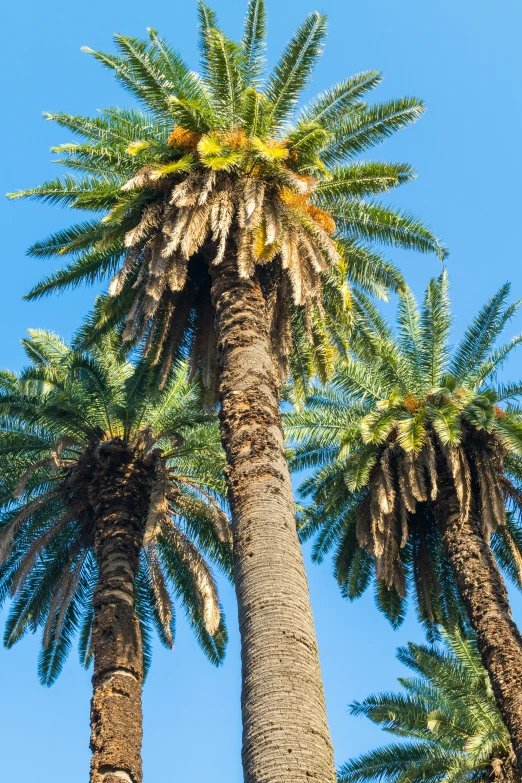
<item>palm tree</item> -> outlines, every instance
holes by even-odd
[[[162,643],[172,648],[174,632],[174,599],[179,599],[203,651],[216,666],[223,660],[227,636],[213,576],[206,555],[230,574],[231,558],[229,523],[222,506],[222,457],[216,425],[202,407],[195,387],[187,381],[187,367],[178,365],[161,392],[154,391],[154,372],[144,362],[133,366],[121,354],[121,343],[112,335],[89,352],[74,351],[53,334],[34,330],[23,343],[31,364],[17,376],[3,371],[0,380],[0,451],[3,466],[0,483],[0,599],[13,595],[4,638],[9,648],[27,632],[44,626],[38,672],[43,683],[50,685],[58,675],[78,631],[80,658],[87,667],[92,658],[94,667],[91,713],[91,783],[122,781],[142,782],[141,746],[142,732],[141,700],[143,676],[149,664],[151,631],[155,628]]]
[[[210,394],[218,379],[222,439],[228,459],[227,478],[234,522],[235,576],[242,644],[243,682],[244,766],[246,783],[280,779],[333,781],[334,767],[306,577],[296,530],[290,479],[285,457],[279,403],[281,381],[290,366],[302,386],[315,368],[324,379],[332,365],[331,329],[349,301],[348,282],[378,295],[403,285],[399,272],[372,249],[374,241],[444,256],[445,251],[433,234],[411,215],[395,212],[370,198],[413,178],[411,166],[355,161],[355,157],[418,118],[424,109],[419,99],[405,98],[369,106],[363,98],[381,79],[374,70],[340,82],[296,113],[297,102],[321,53],[326,31],[326,17],[312,12],[296,31],[271,74],[264,79],[265,11],[263,0],[250,0],[241,43],[232,42],[220,29],[213,11],[199,2],[201,74],[197,74],[150,28],[148,41],[116,35],[117,55],[89,51],[143,107],[144,111],[110,108],[94,119],[60,114],[45,115],[83,139],[55,149],[72,174],[16,194],[100,214],[33,245],[29,252],[37,257],[72,255],[72,263],[37,285],[29,299],[112,274],[108,295],[98,301],[88,332],[90,339],[112,327],[122,327],[124,340],[139,345],[166,378],[172,361],[187,352]]]
[[[398,679],[405,693],[384,693],[370,696],[361,703],[355,702],[351,705],[351,715],[365,716],[391,734],[411,740],[378,748],[350,761],[341,768],[338,778],[341,783],[385,780],[389,783],[434,783],[456,781],[468,783],[521,783],[508,733],[496,705],[488,676],[482,665],[474,637],[452,630],[443,633],[444,647],[438,647],[413,644],[398,649],[397,659],[415,673],[413,677]]]
[[[461,598],[468,615],[503,718],[511,735],[518,762],[522,766],[522,638],[512,619],[506,589],[496,561],[522,586],[522,531],[519,521],[522,502],[519,480],[522,475],[522,411],[514,402],[522,393],[522,383],[495,384],[495,377],[513,348],[522,341],[521,334],[502,347],[495,347],[496,340],[520,304],[508,304],[509,285],[503,286],[480,311],[453,352],[449,344],[451,320],[447,272],[429,283],[420,313],[411,292],[405,291],[398,306],[397,335],[368,300],[359,296],[357,332],[352,344],[359,358],[348,355],[340,363],[331,386],[312,395],[307,410],[288,415],[289,436],[299,443],[294,456],[294,468],[315,467],[319,469],[303,483],[302,492],[313,497],[314,505],[303,513],[303,536],[319,531],[315,553],[317,559],[336,544],[335,571],[347,597],[358,597],[375,575],[379,603],[396,624],[402,619],[408,583],[414,585],[420,617],[426,624],[456,622]],[[506,518],[506,502],[515,513]]]

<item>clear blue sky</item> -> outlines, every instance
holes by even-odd
[[[331,36],[311,89],[318,91],[351,73],[377,67],[386,73],[378,98],[408,94],[423,97],[429,109],[422,120],[374,152],[380,159],[407,161],[416,166],[419,180],[390,196],[390,202],[412,209],[437,231],[452,251],[449,263],[457,328],[461,328],[487,296],[507,279],[513,281],[513,295],[522,296],[519,251],[522,111],[520,102],[522,5],[516,0],[439,0],[433,3],[416,0],[323,0],[320,9],[329,15]],[[196,1],[91,0],[87,3],[28,1],[8,4],[3,13],[3,68],[1,193],[28,187],[60,173],[50,163],[49,146],[70,140],[69,135],[40,119],[42,110],[89,114],[101,107],[130,102],[101,67],[79,50],[82,45],[110,51],[112,32],[140,36],[153,25],[196,66]],[[227,586],[222,592],[231,634],[227,663],[216,671],[205,660],[180,617],[175,652],[158,650],[144,692],[144,780],[240,783],[239,653],[233,593]],[[50,691],[39,686],[36,674],[37,638],[27,638],[11,651],[0,650],[2,780],[18,783],[67,783],[88,780],[90,674],[82,671],[73,654],[58,682]],[[393,632],[374,607],[371,594],[352,606],[341,599],[328,567],[308,567],[332,733],[339,763],[387,738],[376,729],[347,715],[346,704],[375,690],[391,688],[401,670],[393,655],[397,644],[423,638],[412,616],[399,632]],[[68,214],[35,203],[2,203],[2,285],[0,289],[1,365],[17,370],[23,361],[18,341],[27,327],[46,327],[69,337],[92,302],[94,291],[89,289],[36,303],[21,303],[21,297],[52,265],[24,258],[25,247],[71,220]],[[269,58],[272,62],[302,17],[314,7],[314,0],[269,1]],[[436,260],[404,253],[393,253],[417,294],[441,267]],[[237,0],[215,0],[213,6],[229,34],[239,36],[244,3]],[[520,378],[520,354],[510,364],[509,375]],[[522,600],[513,595],[514,614],[522,621]],[[522,329],[521,317],[510,326],[511,334]]]

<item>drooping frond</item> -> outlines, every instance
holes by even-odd
[[[427,228],[410,213],[399,213],[389,209],[377,203],[370,203],[355,198],[348,200],[340,196],[331,210],[331,214],[337,225],[345,231],[347,236],[366,241],[389,244],[407,249],[413,249],[422,253],[435,253],[442,261],[446,257],[447,251]]]

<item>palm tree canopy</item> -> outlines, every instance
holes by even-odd
[[[490,682],[473,638],[455,630],[443,632],[443,647],[409,644],[398,649],[397,658],[413,672],[415,676],[398,679],[405,692],[370,695],[362,703],[354,702],[350,707],[352,715],[364,715],[387,732],[408,740],[376,749],[346,763],[339,772],[339,782],[354,783],[365,780],[384,780],[388,783],[435,783],[439,781],[489,781],[503,766],[508,766],[512,775],[505,775],[505,780],[517,780],[510,739],[496,705]]]
[[[174,600],[179,600],[203,650],[215,665],[223,659],[227,636],[215,582],[207,557],[229,575],[231,566],[230,532],[224,499],[223,456],[215,420],[203,407],[196,387],[188,381],[186,365],[176,365],[163,391],[154,390],[154,376],[149,365],[143,362],[134,365],[122,356],[121,342],[113,335],[106,336],[100,345],[87,352],[73,350],[57,336],[43,331],[32,331],[22,343],[31,363],[18,375],[3,371],[0,378],[0,452],[3,464],[0,486],[0,601],[13,597],[3,640],[9,648],[27,632],[43,627],[39,672],[42,681],[50,685],[58,675],[77,632],[81,663],[89,665],[93,591],[97,580],[97,567],[93,551],[95,512],[89,489],[106,447],[129,449],[133,465],[149,467],[148,507],[143,519],[144,539],[136,586],[136,609],[140,622],[146,669],[150,662],[152,629],[156,630],[162,643],[172,648],[175,629]]]
[[[495,378],[512,350],[522,341],[520,334],[498,348],[495,342],[521,303],[508,304],[509,284],[502,287],[479,312],[454,350],[450,344],[451,318],[447,273],[429,283],[421,309],[408,289],[400,296],[395,333],[367,298],[359,294],[353,352],[341,360],[329,387],[316,387],[304,410],[286,415],[287,433],[295,445],[292,457],[294,469],[316,469],[300,489],[315,502],[301,513],[301,534],[305,538],[318,533],[313,554],[318,562],[335,545],[335,573],[345,596],[352,600],[362,594],[375,575],[377,603],[395,625],[403,620],[408,583],[415,588],[420,619],[424,622],[455,620],[460,614],[456,587],[432,513],[442,473],[450,474],[460,505],[462,518],[474,517],[491,545],[501,567],[520,587],[522,583],[522,532],[519,521],[522,498],[518,487],[522,469],[522,411],[516,401],[522,392],[522,383],[499,384]]]
[[[241,43],[232,42],[219,28],[215,14],[200,1],[200,74],[196,73],[150,28],[148,41],[115,35],[117,55],[88,50],[142,106],[141,110],[109,108],[94,118],[57,114],[44,115],[84,140],[55,147],[59,162],[73,173],[14,194],[100,214],[33,245],[28,252],[35,257],[72,256],[72,262],[36,286],[27,298],[34,298],[112,274],[108,297],[99,300],[92,322],[101,329],[125,322],[124,339],[143,342],[167,376],[170,363],[189,341],[195,363],[206,368],[203,380],[211,384],[215,343],[208,265],[220,266],[232,243],[240,274],[246,278],[260,274],[272,324],[276,351],[285,372],[293,338],[301,348],[294,362],[295,374],[310,374],[311,360],[323,376],[332,362],[321,299],[329,306],[330,326],[349,299],[347,282],[382,297],[388,289],[400,289],[404,283],[396,268],[371,248],[376,242],[445,256],[446,251],[429,229],[412,215],[396,212],[373,198],[413,178],[410,165],[357,161],[356,157],[417,119],[423,112],[422,101],[409,97],[368,106],[364,97],[382,80],[378,71],[367,71],[340,82],[297,110],[298,99],[309,83],[326,35],[326,17],[316,12],[306,18],[287,45],[272,73],[264,76],[266,17],[263,0],[250,0]]]

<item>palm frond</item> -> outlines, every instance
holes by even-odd
[[[336,125],[349,111],[360,107],[360,100],[365,93],[373,89],[380,83],[382,76],[378,71],[373,70],[360,73],[341,82],[329,89],[310,101],[302,110],[299,116],[299,122],[310,123],[318,123],[332,130]]]
[[[244,86],[256,86],[259,82],[263,72],[265,59],[266,37],[266,13],[264,0],[250,0],[248,6],[244,24],[244,29],[241,47],[241,68]]]
[[[330,165],[352,157],[382,142],[399,130],[418,120],[424,111],[424,103],[416,98],[403,98],[365,108],[358,112],[340,117],[338,122],[332,128],[334,135],[334,140],[322,156],[325,162]]]
[[[271,101],[273,122],[277,125],[281,125],[287,118],[296,105],[298,98],[308,82],[313,68],[322,50],[322,46],[326,33],[326,17],[315,11],[305,19],[288,44],[269,78],[266,89],[266,96]]]

